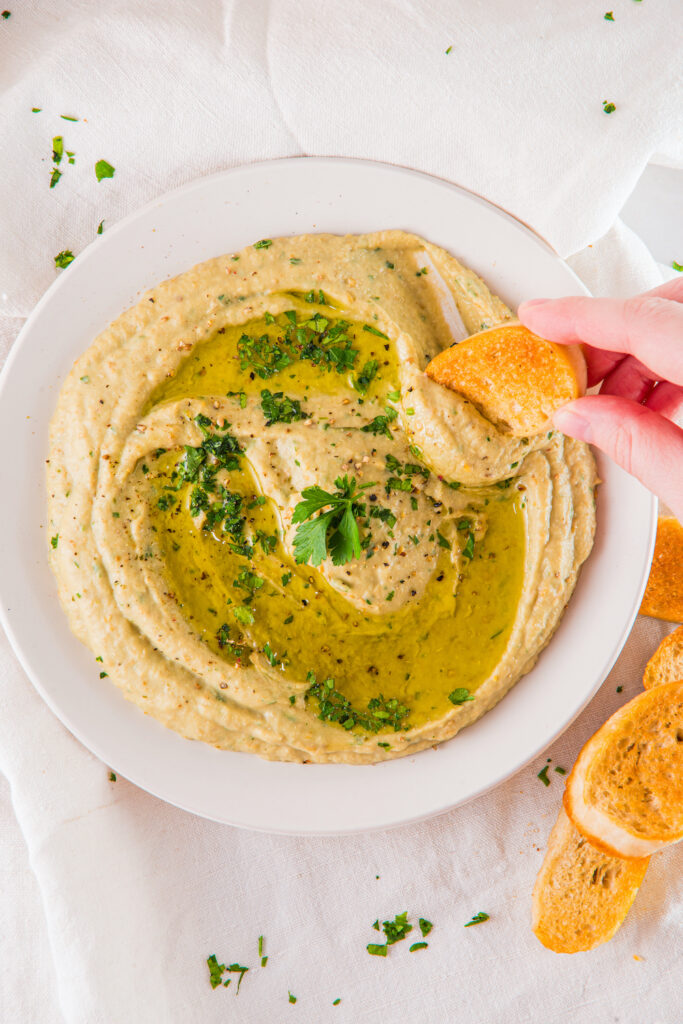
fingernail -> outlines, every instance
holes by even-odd
[[[537,299],[527,300],[520,305],[519,309],[522,310],[522,309],[527,310],[531,308],[537,308],[552,301],[552,300],[544,298],[539,298]]]
[[[587,417],[568,408],[561,408],[553,415],[553,423],[561,432],[578,439],[590,442],[592,439],[592,429],[590,421]]]

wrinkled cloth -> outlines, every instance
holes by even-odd
[[[161,802],[110,771],[73,738],[41,701],[0,637],[0,770],[6,778],[0,805],[17,817],[0,829],[0,1018],[4,1024],[117,1024],[300,1021],[528,1024],[679,1024],[683,902],[683,848],[655,856],[627,923],[611,943],[589,954],[559,957],[543,949],[530,931],[531,890],[561,798],[562,780],[553,767],[570,767],[583,742],[626,699],[638,692],[644,664],[670,626],[639,617],[617,665],[587,709],[538,761],[478,800],[426,822],[366,835],[325,838],[268,836],[204,821]],[[202,174],[250,161],[300,154],[359,156],[406,165],[458,182],[509,210],[549,240],[595,294],[627,295],[661,282],[661,274],[641,242],[615,218],[645,164],[655,154],[678,167],[683,161],[678,3],[619,1],[610,23],[596,4],[473,2],[255,0],[97,4],[91,0],[18,4],[0,26],[0,354],[4,359],[27,314],[56,274],[53,257],[66,248],[77,254],[96,234],[145,202]],[[365,946],[379,937],[370,926],[405,910],[434,922],[428,949],[408,953],[418,927],[384,959],[367,955]],[[228,988],[211,989],[206,958],[249,966],[238,995],[236,974]],[[76,155],[50,190],[53,136]],[[115,177],[97,182],[93,165],[103,158],[115,167]],[[21,829],[32,877],[17,854],[16,828]],[[462,926],[480,910],[491,919],[467,930]],[[264,935],[268,966],[259,967],[258,935]],[[549,757],[549,787],[536,778]],[[603,99],[617,104],[612,115],[603,112]]]

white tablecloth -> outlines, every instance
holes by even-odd
[[[12,806],[36,881],[24,871],[12,821],[0,829],[0,1020],[9,1024],[265,1021],[416,1022],[681,1024],[680,979],[683,909],[681,849],[656,857],[627,924],[610,944],[590,954],[559,958],[540,947],[529,928],[530,891],[560,799],[562,779],[551,771],[548,789],[535,777],[547,757],[567,768],[587,735],[640,686],[642,666],[668,627],[641,618],[610,678],[586,711],[544,757],[489,795],[430,822],[357,838],[300,839],[243,832],[194,818],[118,780],[71,737],[33,691],[2,638],[0,652],[0,807]],[[674,0],[614,0],[613,23],[596,3],[420,2],[213,0],[200,3],[17,2],[0,27],[0,353],[3,357],[33,304],[53,278],[56,252],[85,247],[103,218],[106,226],[150,198],[201,174],[249,160],[306,153],[372,157],[411,166],[460,182],[512,211],[549,239],[595,293],[627,294],[659,282],[660,274],[641,242],[614,219],[646,162],[656,153],[681,164],[680,5]],[[409,954],[406,943],[395,945],[386,960],[368,956],[364,946],[376,936],[369,925],[404,910],[435,922],[428,949]],[[221,962],[251,965],[237,996],[236,985],[211,991],[205,960],[214,951]],[[51,139],[59,133],[76,159],[50,191]],[[116,167],[115,177],[97,184],[92,164],[103,157]],[[264,934],[269,964],[258,968],[257,937]],[[491,920],[465,931],[464,923],[481,909]],[[603,113],[603,99],[616,103],[614,114]]]

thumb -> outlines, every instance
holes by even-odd
[[[595,445],[667,503],[679,520],[683,521],[683,430],[666,418],[635,402],[620,397],[596,395],[575,400],[560,408],[553,417],[554,424],[564,433]]]

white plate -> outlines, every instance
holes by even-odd
[[[598,539],[557,633],[535,667],[496,708],[451,741],[417,755],[376,766],[299,765],[264,762],[256,756],[220,751],[174,734],[130,704],[110,682],[93,679],[92,655],[70,634],[46,559],[44,472],[48,423],[62,382],[73,361],[111,320],[136,301],[141,291],[208,258],[240,248],[259,238],[315,231],[343,233],[402,228],[417,233],[455,253],[512,306],[532,296],[554,297],[586,290],[544,242],[510,216],[468,192],[440,180],[392,166],[353,160],[300,158],[275,161],[238,168],[197,181],[154,202],[97,238],[53,284],[26,322],[0,381],[0,461],[3,485],[0,507],[0,593],[3,621],[19,659],[41,695],[73,734],[109,766],[146,790],[178,806],[225,823],[271,831],[326,834],[386,827],[438,813],[486,791],[539,754],[575,717],[599,687],[619,653],[636,615],[650,562],[656,519],[654,499],[633,479],[605,460],[599,460]]]

